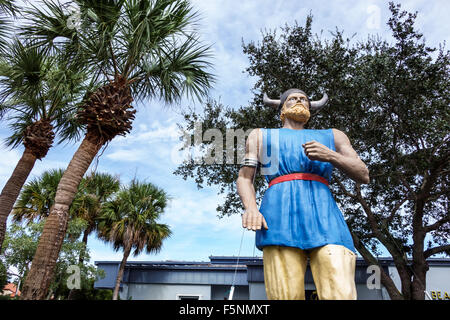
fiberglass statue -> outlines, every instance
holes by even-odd
[[[343,300],[356,299],[355,274],[356,253],[350,232],[328,186],[333,168],[337,168],[358,183],[369,183],[369,173],[367,167],[360,159],[344,133],[336,129],[312,130],[303,128],[310,118],[310,110],[318,110],[324,106],[328,99],[326,93],[320,101],[311,101],[303,91],[296,89],[291,89],[283,93],[280,100],[271,100],[264,93],[264,103],[278,110],[283,124],[281,129],[254,129],[247,138],[245,158],[241,168],[237,182],[237,189],[245,209],[242,219],[243,228],[256,231],[256,246],[263,251],[264,279],[268,299],[281,299],[286,300],[305,299],[304,280],[308,257],[319,299],[338,299]],[[255,196],[254,177],[259,167],[269,184],[258,211]]]

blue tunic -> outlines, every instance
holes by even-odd
[[[355,252],[351,235],[342,214],[335,201],[327,185],[317,181],[303,180],[292,180],[276,184],[267,189],[261,202],[260,211],[263,215],[268,225],[269,230],[256,230],[256,245],[261,251],[264,246],[273,245],[295,247],[306,250],[330,244],[342,245]],[[281,129],[262,129],[263,141],[262,173],[268,182],[279,176],[299,172],[319,175],[330,181],[333,166],[330,162],[312,161],[308,159],[301,144],[314,140],[335,151],[334,136],[332,129],[324,130],[312,130],[306,129],[298,130],[283,128]]]

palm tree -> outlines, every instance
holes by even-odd
[[[127,260],[132,250],[135,257],[145,249],[147,253],[159,252],[162,246],[163,241],[172,234],[168,225],[157,223],[167,204],[168,200],[167,194],[161,189],[150,183],[143,183],[133,180],[128,188],[122,189],[114,200],[106,204],[99,221],[99,237],[107,241],[112,242],[115,250],[124,249],[123,258],[120,265],[113,295],[113,300],[117,300],[120,286]]]
[[[71,206],[71,211],[73,215],[82,219],[88,224],[83,234],[82,242],[87,248],[87,241],[90,234],[97,230],[98,220],[101,211],[103,207],[120,188],[120,182],[118,178],[106,173],[92,173],[92,174],[82,179],[79,187],[79,191]],[[79,264],[82,264],[84,259],[84,252],[82,251],[79,258]]]
[[[92,173],[88,176],[83,178],[79,186],[77,194],[70,208],[70,219],[81,219],[86,222],[86,227],[83,232],[82,242],[85,246],[80,251],[78,265],[82,266],[86,255],[87,244],[89,235],[97,229],[98,218],[103,206],[111,197],[115,193],[119,191],[120,185],[118,178],[106,173]],[[39,177],[27,183],[23,188],[17,201],[12,213],[12,217],[15,222],[27,221],[27,223],[31,223],[35,221],[45,220],[48,216],[54,201],[58,184],[64,172],[62,169],[54,169],[45,172]],[[71,289],[68,299],[70,300],[75,291]]]
[[[3,242],[8,217],[24,183],[32,170],[37,159],[43,159],[52,145],[56,134],[59,136],[59,142],[78,139],[80,126],[75,120],[76,106],[75,102],[81,98],[81,93],[85,91],[85,75],[70,68],[55,56],[51,56],[42,48],[38,48],[31,42],[22,43],[17,38],[8,45],[7,51],[0,56],[0,120],[9,121],[12,134],[5,142],[11,149],[24,145],[24,151],[11,176],[5,185],[0,195],[0,247]]]
[[[83,178],[79,187],[79,194],[75,197],[70,210],[75,216],[84,220],[87,224],[86,228],[83,233],[82,242],[84,246],[80,253],[78,264],[79,266],[83,265],[87,247],[88,238],[90,234],[98,229],[98,220],[101,211],[105,203],[107,203],[114,194],[119,191],[120,186],[120,182],[118,178],[106,173],[92,173],[87,177]],[[75,293],[75,290],[71,289],[67,300],[72,300]]]
[[[120,185],[118,178],[106,173],[91,173],[90,175],[82,179],[78,189],[77,194],[69,210],[71,219],[80,218],[86,222],[86,228],[83,233],[82,243],[87,247],[87,241],[89,236],[92,232],[97,230],[98,217],[104,204],[108,202],[113,194],[119,191]],[[52,207],[59,182],[63,176],[64,170],[60,169],[54,169],[45,172],[39,177],[28,182],[23,188],[13,210],[12,215],[13,221],[18,222],[25,221],[30,222],[34,221],[45,220],[48,216]],[[82,264],[84,259],[83,249],[79,258],[79,264]]]
[[[63,4],[47,0],[43,1],[45,9],[34,8],[28,12],[29,26],[24,29],[24,34],[35,38],[40,44],[50,50],[56,50],[67,56],[67,59],[87,67],[95,82],[99,81],[105,83],[96,90],[89,94],[82,109],[78,115],[79,120],[88,128],[85,137],[69,164],[59,184],[54,205],[48,218],[29,274],[24,285],[22,299],[43,299],[48,289],[58,255],[66,230],[69,206],[72,202],[81,179],[100,149],[117,135],[126,135],[132,128],[135,111],[131,105],[134,99],[159,98],[168,103],[178,102],[184,95],[200,98],[206,95],[214,77],[205,70],[212,65],[206,60],[210,54],[209,47],[202,46],[193,28],[197,17],[187,0],[78,0],[71,2],[79,7],[81,20],[78,28],[67,28],[67,21],[74,14]]]

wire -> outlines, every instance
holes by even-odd
[[[241,252],[243,241],[245,229],[244,227],[243,229],[240,244],[237,261],[236,264],[233,278],[229,296],[228,300],[232,300],[233,298],[235,283],[237,273],[237,269],[238,269]]]

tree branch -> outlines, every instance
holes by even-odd
[[[408,262],[404,252],[401,248],[399,248],[395,241],[390,234],[386,226],[380,225],[385,229],[381,231],[378,225],[374,214],[367,203],[363,198],[361,194],[360,184],[357,182],[356,187],[357,198],[364,210],[366,214],[371,228],[375,236],[386,248],[393,258],[397,268],[400,273],[400,269],[406,269]],[[401,281],[404,283],[405,279]]]
[[[433,155],[437,152],[440,147],[444,145],[444,144],[450,140],[450,136],[447,136],[447,137],[443,139],[441,143],[438,144],[431,150],[430,154],[430,158],[429,156],[428,160],[430,163],[432,160]]]
[[[447,216],[431,225],[426,226],[424,227],[424,231],[427,233],[431,231],[437,230],[438,228],[446,223],[450,222],[450,214],[447,214]]]
[[[356,197],[360,203],[363,208],[364,212],[365,212],[372,230],[376,236],[380,241],[384,238],[377,224],[376,218],[371,209],[367,203],[363,198],[361,194],[360,184],[356,182]]]
[[[431,167],[428,172],[425,173],[424,177],[423,182],[420,188],[420,192],[416,194],[416,201],[413,214],[413,238],[419,240],[417,241],[422,242],[425,235],[423,224],[424,207],[430,196],[432,188],[437,179],[439,174],[443,169],[448,162],[448,158],[450,157],[450,153],[447,153],[441,158],[433,162]],[[416,243],[416,240],[413,241]]]
[[[443,190],[445,191],[435,193],[431,193],[428,198],[428,201],[434,201],[441,197],[442,195],[446,195],[448,194],[448,190]]]
[[[408,190],[409,194],[414,195],[415,195],[414,189],[413,191],[410,185],[405,179],[403,175],[403,174],[400,173],[398,176],[402,182],[402,183]]]
[[[340,180],[336,178],[334,181],[336,181],[339,186],[339,187],[343,192],[345,195],[351,198],[357,199],[357,195],[355,195],[349,192],[345,187],[341,181],[342,180]]]
[[[407,197],[406,197],[402,200],[398,202],[391,212],[389,217],[386,218],[385,221],[387,224],[392,222],[393,219],[396,213],[399,209],[407,200],[411,200],[411,197],[409,196]]]
[[[445,245],[432,248],[425,251],[424,250],[424,255],[425,259],[429,258],[431,256],[445,251],[449,251],[450,249],[450,244],[446,245]]]
[[[425,200],[430,194],[433,185],[441,172],[448,163],[450,157],[450,153],[446,153],[442,158],[435,160],[432,164],[431,168],[429,169],[429,173],[427,172],[425,173],[423,182],[418,195],[419,198]]]

